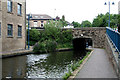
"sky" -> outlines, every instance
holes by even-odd
[[[54,18],[56,17],[54,16],[59,16],[61,18],[63,14],[65,16],[65,20],[71,22],[76,21],[74,22],[78,22],[80,23],[85,20],[89,20],[91,23],[93,20],[97,15],[102,13],[103,14],[104,14],[109,11],[109,9],[108,2],[110,1],[111,5],[110,6],[110,11],[111,9],[110,13],[113,14],[118,14],[118,3],[120,0],[31,0],[26,0],[26,13],[29,14],[27,13],[36,14],[46,14]],[[116,5],[112,5],[112,2],[116,3],[114,4]],[[107,4],[108,5],[104,5],[105,1]]]

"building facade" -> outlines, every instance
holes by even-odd
[[[0,52],[10,51],[22,49],[25,49],[26,41],[26,21],[25,23],[26,19],[26,0],[0,0]]]
[[[118,14],[120,14],[120,0],[118,3]]]
[[[45,14],[32,14],[32,18],[30,20],[30,28],[36,28],[37,29],[44,28],[44,24],[48,23],[47,22],[47,21],[52,20],[56,20],[54,19],[50,16]]]

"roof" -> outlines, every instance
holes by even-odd
[[[31,20],[49,20],[54,19],[50,16],[45,14],[32,14],[32,16]]]

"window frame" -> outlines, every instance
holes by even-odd
[[[22,37],[22,26],[18,25],[18,37]]]
[[[7,10],[8,12],[12,12],[12,9],[13,5],[12,0],[7,0]]]
[[[38,26],[38,21],[34,21],[34,27],[39,27]],[[37,26],[35,26],[35,25],[36,25]]]
[[[11,24],[7,24],[7,36],[9,37],[13,37],[13,25]],[[10,27],[10,28],[9,29],[9,27]]]
[[[21,16],[22,14],[22,4],[18,3],[17,6],[17,14]]]
[[[44,21],[41,21],[41,26],[43,29],[44,25]]]

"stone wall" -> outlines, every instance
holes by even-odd
[[[109,57],[109,59],[112,62],[112,64],[117,75],[120,75],[120,71],[118,69],[120,69],[119,60],[118,60],[118,55],[115,55],[115,54],[118,54],[117,52],[115,52],[115,48],[113,46],[112,42],[109,40],[108,36],[106,35],[106,37],[105,37],[105,46],[104,47],[106,49],[106,51]],[[119,65],[119,66],[118,65]],[[119,67],[119,68],[118,68]]]
[[[26,34],[26,21],[25,23],[26,19],[26,4],[25,0],[23,1],[25,2],[20,2],[22,1],[18,2],[20,1],[18,0],[19,1],[15,0],[15,2],[13,1],[12,11],[10,14],[7,10],[7,2],[6,2],[7,0],[3,2],[2,3],[2,52],[7,51],[9,51],[21,49],[25,49]],[[13,26],[13,35],[12,37],[8,37],[7,34],[7,24],[12,24]],[[21,16],[17,15],[17,5],[18,3],[22,4],[22,14]],[[22,37],[18,37],[18,25],[21,26],[22,26]]]
[[[86,27],[82,28],[76,28],[72,29],[73,34],[73,38],[91,38],[93,42],[93,47],[98,48],[103,48],[105,46],[104,42],[105,44],[105,40],[106,28],[104,27]]]
[[[0,19],[1,29],[2,27],[2,12],[1,8],[2,4],[1,0],[0,1]],[[0,52],[2,52],[2,37],[0,35]]]

